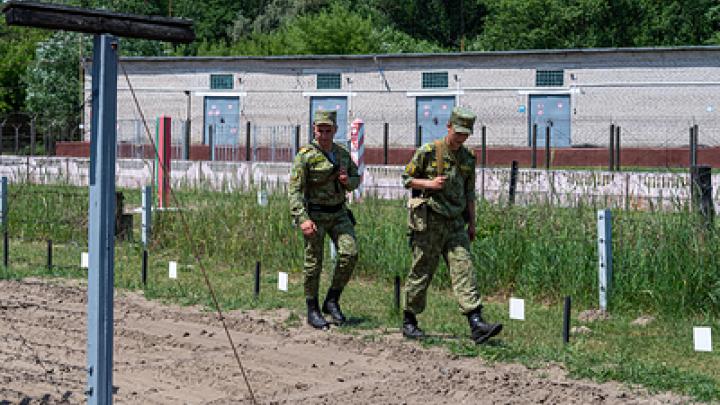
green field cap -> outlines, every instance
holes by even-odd
[[[456,132],[471,134],[473,133],[473,129],[474,123],[476,119],[476,114],[470,110],[464,107],[454,107],[450,118],[450,122],[453,126]]]
[[[315,125],[319,125],[323,124],[335,126],[336,122],[337,111],[333,110],[315,110],[313,121]]]

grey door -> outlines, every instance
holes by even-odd
[[[214,145],[237,145],[239,142],[240,104],[239,97],[215,96],[209,96],[205,98],[204,144],[208,144],[210,128],[213,128]]]
[[[531,141],[533,124],[537,124],[537,143],[538,147],[545,147],[546,128],[550,126],[550,143],[551,147],[571,147],[570,102],[570,96],[566,95],[530,95],[530,118],[528,134],[528,145],[531,145]]]
[[[316,110],[333,110],[337,111],[337,132],[335,136],[335,141],[344,145],[348,143],[347,130],[348,125],[347,120],[347,98],[340,96],[316,96],[311,98],[310,121],[310,135],[312,138],[312,119]]]
[[[422,135],[421,144],[429,142],[447,135],[447,128],[446,126],[455,103],[455,97],[449,96],[425,96],[416,98],[416,117],[417,124],[416,131],[422,129]]]

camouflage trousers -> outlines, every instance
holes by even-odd
[[[318,293],[323,261],[325,236],[328,235],[337,248],[334,272],[332,277],[331,288],[336,289],[343,289],[349,281],[358,258],[358,251],[354,228],[345,209],[333,214],[323,213],[311,214],[311,219],[316,223],[317,231],[313,237],[305,237],[304,268],[304,288],[306,298],[318,297]]]
[[[453,289],[459,303],[460,310],[466,314],[479,307],[481,303],[477,288],[477,278],[473,267],[470,249],[470,242],[462,218],[449,219],[428,209],[427,229],[421,232],[414,232],[412,244],[413,256],[412,267],[408,275],[405,285],[405,310],[418,314],[424,311],[426,304],[426,294],[438,264],[441,255],[445,257],[448,265]]]

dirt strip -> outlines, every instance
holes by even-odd
[[[405,341],[396,333],[384,335],[378,330],[370,337],[365,330],[357,336],[311,330],[301,320],[288,327],[288,310],[270,312],[234,311],[227,314],[227,321],[259,403],[268,404],[302,403],[307,404],[479,404],[492,403],[515,404],[537,403],[570,404],[615,403],[634,404],[681,403],[689,400],[672,394],[651,395],[616,383],[600,384],[569,379],[558,365],[532,370],[513,364],[486,364],[481,359],[457,357],[440,348],[424,349],[418,343]],[[148,404],[227,404],[250,403],[246,388],[221,326],[214,315],[193,307],[169,306],[147,300],[139,293],[118,292],[115,302],[114,370],[115,403]],[[84,403],[86,386],[86,289],[77,283],[29,279],[22,282],[0,281],[0,404],[29,404]]]

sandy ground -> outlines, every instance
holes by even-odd
[[[512,364],[489,365],[476,358],[458,358],[440,348],[424,349],[416,343],[402,340],[397,332],[375,339],[312,330],[300,321],[288,327],[288,311],[258,312],[236,311],[227,314],[227,321],[258,401],[264,404],[304,403],[407,404],[550,403],[554,404],[599,403],[679,403],[687,400],[671,394],[652,395],[614,383],[599,384],[568,379],[559,366],[531,370]],[[222,327],[214,315],[195,308],[168,306],[145,300],[140,294],[120,292],[115,299],[114,382],[116,403],[149,404],[221,404],[250,403],[248,393]],[[84,403],[86,382],[86,289],[60,281],[26,280],[22,282],[0,281],[0,404]]]

